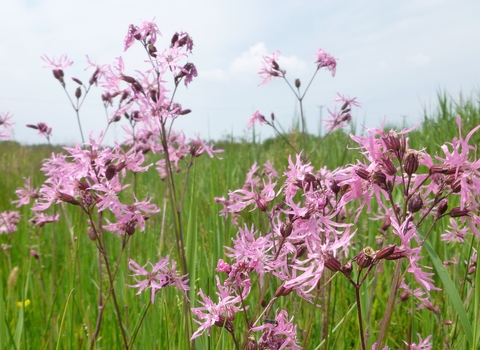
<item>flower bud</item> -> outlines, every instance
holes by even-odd
[[[470,210],[466,209],[467,208],[462,209],[459,207],[455,207],[450,210],[449,215],[452,217],[462,217],[469,216]]]
[[[447,168],[445,166],[441,165],[434,165],[430,167],[429,172],[430,175],[435,174],[439,174],[437,173],[444,174],[447,170]]]
[[[94,229],[90,227],[87,230],[88,235],[91,240],[94,241],[97,239],[97,235]]]
[[[218,318],[218,319],[214,324],[219,327],[221,328],[223,327],[227,329],[230,333],[233,333],[233,324],[231,320],[227,318],[226,319],[223,315],[219,315]]]
[[[401,146],[400,141],[398,137],[393,135],[390,135],[382,139],[386,146],[387,150],[394,152],[396,152],[400,150]]]
[[[273,112],[271,114],[271,120],[274,121],[275,120],[275,116]]]
[[[286,238],[289,237],[292,232],[293,226],[291,222],[289,221],[285,222],[287,223],[282,223],[281,227],[280,228],[280,232],[282,236],[282,237]]]
[[[329,186],[333,193],[338,194],[340,192],[341,188],[338,184],[339,183],[335,180],[332,180],[332,181]]]
[[[362,168],[357,168],[356,170],[355,168],[355,173],[361,178],[365,180],[369,180],[370,176],[370,172]]]
[[[388,245],[381,249],[377,251],[375,255],[375,259],[379,260],[384,259],[388,257],[393,254],[394,251],[396,246],[392,244],[393,245]]]
[[[116,175],[117,171],[116,170],[116,166],[114,165],[109,165],[105,171],[105,176],[107,179],[108,180],[112,180],[112,178]]]
[[[69,203],[75,205],[80,205],[80,202],[76,200],[73,196],[57,191],[56,196],[58,199],[64,202]]]
[[[476,268],[475,264],[472,264],[468,269],[467,273],[470,275],[475,273],[476,272]]]
[[[373,261],[374,256],[375,258],[375,253],[372,248],[371,248],[367,246],[367,247],[362,250],[356,257],[355,260],[360,268],[366,268],[372,265]]]
[[[407,301],[411,293],[409,291],[405,291],[401,293],[400,296],[400,300],[403,302]]]
[[[405,161],[404,168],[405,172],[410,176],[415,173],[418,169],[419,163],[418,156],[417,154],[412,152],[408,154]]]
[[[382,224],[381,229],[384,231],[388,230],[388,229],[391,225],[391,220],[390,216],[385,216],[383,221]]]
[[[452,182],[451,186],[453,193],[459,193],[461,190],[461,178],[457,178]]]
[[[416,193],[418,194],[413,195],[408,204],[408,208],[411,213],[415,213],[422,209],[423,205],[423,201],[420,195],[421,194]]]
[[[395,246],[393,253],[388,256],[384,257],[385,260],[391,260],[389,261],[395,260],[402,259],[400,258],[406,257],[406,253],[405,249]]]
[[[340,261],[333,257],[329,257],[329,258],[325,260],[324,265],[329,269],[334,272],[336,272],[340,270],[342,266]]]
[[[382,189],[382,186],[386,184],[386,176],[383,172],[379,171],[375,171],[373,172],[372,173],[372,178],[373,182],[380,186]]]
[[[300,88],[301,84],[300,79],[297,78],[295,81],[295,86],[297,89]]]
[[[39,254],[34,250],[30,250],[30,255],[36,259],[39,260],[40,258]]]
[[[150,56],[156,57],[157,55],[157,51],[156,47],[152,44],[148,44],[148,49]]]
[[[300,258],[306,253],[307,249],[306,245],[302,244],[296,250],[295,255],[295,259],[299,259]]]
[[[77,87],[76,91],[75,92],[75,97],[78,99],[81,97],[82,93],[81,87]]]
[[[191,113],[191,109],[183,109],[185,110],[181,110],[179,113],[179,115],[186,115],[190,113]]]
[[[83,85],[83,83],[78,79],[74,77],[71,77],[71,79],[75,82],[80,85]]]
[[[437,206],[437,215],[436,213],[437,218],[441,216],[445,213],[448,208],[448,201],[445,199],[444,199],[440,201]]]
[[[280,287],[278,287],[275,293],[275,298],[277,298],[281,296],[286,296],[292,292],[293,291],[293,287],[286,288],[283,283]]]
[[[135,233],[136,226],[136,222],[131,221],[125,224],[125,232],[129,235],[131,236],[132,235]]]
[[[350,277],[353,269],[351,262],[350,261],[346,263],[345,263],[341,269],[341,271],[345,276]]]
[[[257,350],[259,349],[258,344],[255,338],[256,337],[250,336],[247,341],[247,343],[245,349],[248,350]]]
[[[255,200],[255,201],[259,210],[265,212],[268,210],[268,204],[264,198],[260,197]]]
[[[392,176],[396,174],[397,170],[394,164],[390,158],[385,158],[382,160],[382,164],[385,171],[388,175]]]

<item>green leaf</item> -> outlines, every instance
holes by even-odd
[[[471,346],[473,343],[473,331],[467,316],[467,314],[457,290],[455,286],[447,273],[443,264],[439,258],[437,254],[429,242],[425,240],[424,245],[428,252],[436,270],[450,299],[453,304],[456,311],[458,315],[468,342]]]

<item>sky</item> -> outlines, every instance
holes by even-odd
[[[73,144],[80,140],[75,113],[60,85],[40,57],[66,54],[75,64],[64,72],[87,82],[93,71],[85,71],[87,55],[101,65],[111,63],[120,55],[125,59],[127,72],[144,69],[146,56],[138,43],[124,53],[124,40],[129,24],[139,24],[141,20],[155,20],[163,36],[157,40],[157,49],[167,48],[174,32],[186,31],[191,35],[195,44],[191,61],[197,66],[198,76],[188,87],[179,89],[176,101],[193,112],[176,120],[174,128],[193,138],[199,135],[204,139],[218,139],[228,137],[252,137],[246,126],[251,115],[257,110],[268,117],[274,111],[277,123],[288,130],[299,113],[298,103],[286,83],[279,79],[262,86],[258,73],[262,66],[262,57],[279,50],[281,54],[278,64],[287,71],[286,78],[293,83],[297,77],[305,87],[315,71],[315,53],[320,47],[338,59],[335,78],[326,70],[319,71],[304,100],[308,132],[318,134],[321,129],[320,120],[328,117],[327,109],[333,109],[337,93],[357,98],[363,107],[352,112],[357,131],[363,127],[380,127],[384,119],[389,124],[412,125],[422,119],[425,110],[434,111],[437,105],[437,93],[444,90],[456,100],[460,93],[467,96],[480,92],[480,20],[480,1],[408,0],[395,2],[378,0],[361,1],[253,0],[233,1],[207,0],[196,1],[130,0],[2,0],[0,28],[0,112],[13,113],[13,140],[26,144],[45,143],[27,124],[46,123],[52,127],[52,142],[56,144]],[[80,113],[82,124],[86,134],[92,129],[96,136],[106,125],[106,117],[100,97],[102,89],[98,86],[89,95]],[[126,139],[118,122],[107,134],[106,141],[110,143]],[[266,125],[254,130],[263,140],[274,135]],[[72,95],[76,85],[67,79],[67,88]]]

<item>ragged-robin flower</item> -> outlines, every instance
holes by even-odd
[[[266,84],[272,79],[278,77],[284,77],[286,73],[286,70],[281,69],[278,62],[280,55],[280,51],[276,50],[271,56],[264,56],[263,59],[264,59],[263,66],[261,70],[258,74],[264,79],[260,85]]]
[[[255,332],[262,331],[262,335],[258,341],[259,349],[283,349],[300,350],[301,348],[298,343],[297,334],[297,325],[293,324],[293,316],[289,320],[287,311],[281,310],[277,315],[274,320],[264,320],[262,325],[252,328],[251,331]]]

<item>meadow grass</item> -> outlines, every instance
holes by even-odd
[[[24,206],[19,209],[23,217],[17,232],[0,236],[0,244],[9,244],[11,248],[0,251],[0,349],[81,349],[89,347],[89,337],[95,327],[99,286],[97,248],[88,237],[86,217],[75,207],[62,204],[49,209],[61,214],[59,222],[39,228],[27,222],[31,215],[30,209]],[[273,138],[261,143],[229,140],[218,142],[216,148],[224,148],[223,159],[200,157],[195,164],[187,188],[183,209],[186,254],[191,288],[189,296],[193,306],[198,306],[197,293],[201,287],[204,293],[213,297],[216,290],[215,271],[218,259],[226,259],[224,246],[229,245],[237,230],[230,220],[219,216],[220,206],[213,200],[243,186],[246,173],[254,162],[261,164],[270,159],[279,173],[285,169],[290,151],[281,139]],[[442,221],[428,239],[441,262],[455,258],[457,263],[443,266],[453,284],[446,287],[437,270],[434,276],[436,286],[443,286],[443,291],[432,293],[434,305],[440,306],[437,314],[424,308],[417,311],[413,299],[396,305],[387,342],[392,349],[405,346],[403,339],[418,341],[417,332],[424,337],[432,334],[433,348],[466,349],[468,345],[460,317],[448,289],[453,287],[462,301],[471,327],[479,320],[475,307],[478,297],[465,279],[467,266],[463,263],[471,254],[470,244],[440,244],[439,236],[446,228],[446,222]],[[126,331],[130,337],[149,302],[149,293],[135,295],[136,291],[128,286],[134,282],[126,265],[130,257],[141,264],[169,255],[178,261],[172,233],[171,208],[164,204],[165,184],[152,167],[148,172],[136,174],[135,185],[128,190],[141,198],[152,196],[162,211],[148,219],[145,233],[136,232],[122,257],[115,287]],[[354,349],[360,347],[355,305],[355,292],[346,279],[337,277],[332,280],[328,313],[298,298],[281,298],[275,307],[288,309],[298,327],[298,337],[302,341],[311,316],[313,320],[307,349]],[[186,349],[189,341],[185,334],[185,322],[191,322],[191,315],[185,319],[180,293],[171,288],[161,290],[146,315],[135,342],[135,349]],[[463,117],[463,135],[480,123],[480,102],[477,96],[456,103],[444,94],[439,94],[439,109],[424,118],[423,124],[410,134],[410,148],[424,148],[433,156],[440,145],[458,135],[455,120],[457,113]],[[34,186],[39,187],[44,180],[40,162],[54,152],[61,152],[61,147],[23,146],[13,142],[1,142],[0,147],[0,211],[14,210],[15,189],[23,186],[23,177],[30,177]],[[375,339],[389,293],[395,264],[380,264],[374,278],[370,278],[361,290],[362,309],[369,312],[364,316],[370,347]],[[336,131],[330,135],[310,159],[316,170],[326,165],[329,169],[355,162],[359,156],[346,132]],[[112,302],[107,304],[96,348],[109,349],[123,348],[123,343]],[[225,328],[212,327],[210,337],[203,335],[194,342],[197,349],[232,349],[234,345]],[[380,221],[371,221],[364,211],[355,224],[358,231],[355,243],[375,247]],[[244,212],[238,220],[243,224],[256,220],[257,229],[264,232],[269,223],[255,213]],[[106,234],[110,256],[116,257],[121,248],[121,241],[115,234]],[[328,344],[322,336],[322,317],[328,315]],[[271,299],[279,284],[273,281],[266,298]],[[298,133],[293,132],[288,135],[292,143],[301,143]],[[319,138],[310,135],[307,141],[311,150]],[[434,266],[431,256],[427,256],[423,265]],[[470,235],[468,239],[472,246],[478,247],[478,241]],[[155,162],[159,157],[150,154],[147,163]],[[29,255],[32,249],[38,253],[39,260]],[[242,321],[237,318],[235,324],[242,330]],[[181,187],[183,179],[181,173],[176,180]],[[478,144],[479,136],[475,135],[471,144]],[[256,299],[249,306],[254,309]],[[253,288],[254,294],[259,294],[258,289]]]

